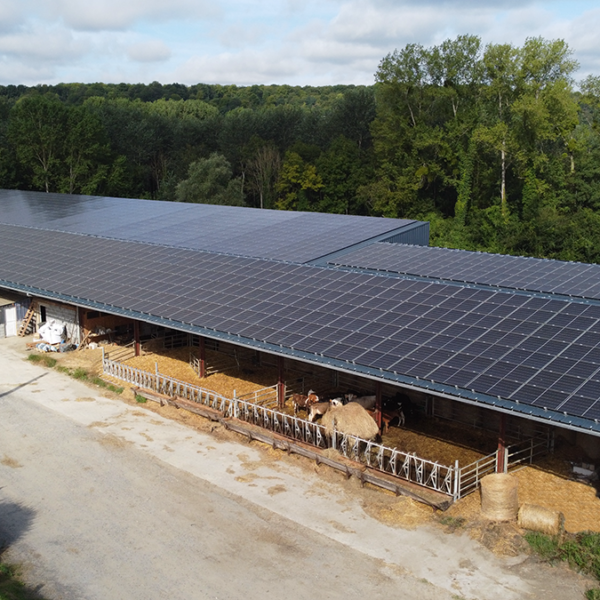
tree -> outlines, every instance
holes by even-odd
[[[307,162],[296,152],[287,151],[276,187],[279,196],[276,202],[276,208],[283,210],[293,210],[308,211],[317,209],[317,194],[324,185],[314,165]]]
[[[248,171],[252,188],[259,194],[259,208],[272,208],[274,203],[274,195],[275,191],[274,186],[281,168],[281,158],[278,150],[271,145],[262,145],[256,152],[254,156],[248,163]]]
[[[61,160],[64,153],[64,141],[68,118],[67,110],[57,97],[51,96],[32,95],[22,97],[11,110],[8,136],[10,142],[16,149],[17,160],[27,170],[31,172],[33,185],[48,192],[55,190],[63,167]]]
[[[190,165],[187,178],[178,184],[176,190],[176,199],[180,202],[189,202],[211,204],[241,206],[243,205],[241,194],[241,183],[239,179],[232,179],[232,172],[230,164],[225,157],[214,152],[209,158],[196,161]]]

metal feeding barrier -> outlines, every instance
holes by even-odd
[[[215,392],[159,373],[157,365],[155,373],[146,372],[103,357],[103,373],[139,387],[173,397],[179,397],[219,411],[226,417],[231,417],[291,439],[323,449],[334,448],[344,457],[386,474],[452,497],[455,501],[475,491],[479,486],[482,477],[496,471],[498,451],[461,468],[457,460],[452,467],[420,458],[416,454],[405,452],[354,436],[335,431],[330,437],[323,426],[276,410],[276,385],[239,397],[228,398]],[[505,453],[505,472],[512,466],[533,461],[534,457],[548,450],[548,442],[544,440],[531,440],[508,447]]]

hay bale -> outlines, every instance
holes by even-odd
[[[330,408],[323,416],[321,422],[329,436],[333,434],[334,429],[341,433],[358,437],[367,440],[374,438],[380,433],[377,424],[368,412],[359,404],[352,402],[346,405]]]
[[[483,477],[481,481],[481,505],[482,515],[489,519],[499,521],[507,521],[516,519],[519,506],[518,503],[518,480],[509,474],[503,473],[495,473]]]
[[[536,505],[530,504],[523,504],[518,511],[518,525],[522,528],[543,533],[549,535],[558,535],[564,531],[564,515],[560,512]]]

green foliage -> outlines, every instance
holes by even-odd
[[[281,210],[298,210],[305,211],[316,210],[319,190],[323,187],[323,182],[314,165],[306,161],[296,152],[288,151],[285,156],[276,189],[279,194],[275,207]]]
[[[77,368],[71,372],[71,376],[75,379],[82,380],[87,380],[88,378],[88,374],[87,370],[81,367]]]
[[[37,354],[29,354],[27,358],[30,361],[36,363],[43,363],[45,367],[53,368],[57,363],[57,359],[47,355]]]
[[[30,590],[21,582],[20,577],[19,569],[11,565],[0,562],[0,600],[41,600],[42,597],[36,592]]]
[[[430,219],[432,244],[469,249],[590,262],[600,262],[600,77],[589,75],[574,92],[572,76],[577,66],[565,41],[529,38],[520,47],[509,44],[483,44],[477,36],[462,35],[431,47],[410,44],[385,56],[377,69],[375,86],[261,86],[152,84],[61,84],[54,86],[0,86],[0,185],[6,188],[254,206],[258,207]]]
[[[179,183],[176,189],[177,201],[213,204],[240,206],[244,205],[242,194],[241,181],[237,179],[232,179],[231,165],[223,155],[214,153],[207,159],[201,159],[190,165],[187,179]]]
[[[135,397],[136,402],[139,403],[145,403],[147,402],[147,398],[138,394],[136,394]]]
[[[582,532],[569,536],[562,540],[557,537],[552,537],[539,533],[531,532],[526,534],[525,538],[534,552],[546,561],[566,561],[572,568],[584,573],[589,574],[600,580],[600,534],[595,532]],[[597,598],[599,590],[589,590],[587,598]]]

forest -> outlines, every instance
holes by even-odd
[[[271,209],[315,211],[419,219],[431,222],[431,245],[587,262],[600,262],[600,77],[590,76],[575,82],[578,64],[565,41],[528,38],[521,47],[508,44],[483,44],[477,36],[463,35],[432,47],[410,44],[382,58],[371,86],[311,86],[259,85],[254,86],[73,83],[28,87],[20,85],[0,86],[0,188],[239,205]]]

